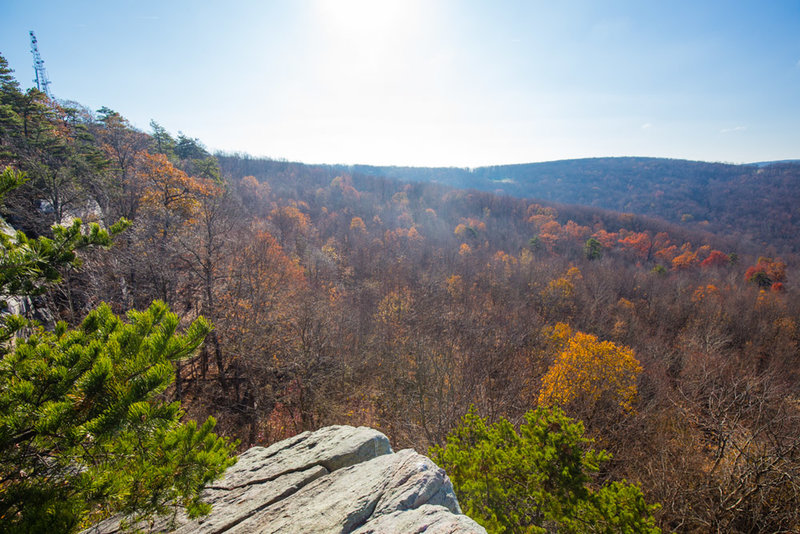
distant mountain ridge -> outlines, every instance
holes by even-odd
[[[748,165],[755,165],[761,167],[779,164],[796,163],[800,163],[800,159],[787,159],[783,160],[778,160],[758,162],[753,162]]]
[[[658,217],[670,221],[692,226],[697,225],[716,233],[739,234],[761,246],[773,245],[779,250],[800,251],[800,240],[797,235],[800,219],[800,163],[795,160],[742,165],[646,157],[605,157],[554,161],[550,162],[481,167],[472,169],[457,168],[387,167],[361,165],[337,166],[344,171],[410,181],[434,182],[459,188],[468,188],[526,198],[533,198],[568,204],[577,204]]]

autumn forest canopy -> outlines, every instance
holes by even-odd
[[[75,260],[61,261],[48,284],[4,289],[3,299],[26,294],[31,303],[14,309],[50,332],[76,327],[86,336],[100,335],[89,327],[139,309],[130,321],[174,321],[183,356],[169,360],[170,377],[151,397],[182,404],[175,417],[217,421],[215,433],[239,441],[240,450],[331,424],[367,425],[383,431],[396,447],[429,452],[450,469],[465,510],[497,533],[553,520],[581,532],[584,523],[555,514],[553,490],[543,483],[538,507],[511,493],[491,502],[492,487],[474,486],[475,466],[447,447],[503,451],[506,456],[479,472],[496,472],[497,480],[531,480],[530,472],[502,470],[511,457],[520,466],[530,445],[563,453],[574,466],[582,498],[572,508],[588,522],[611,521],[608,502],[626,502],[655,521],[647,527],[680,532],[784,532],[800,529],[800,292],[798,279],[800,164],[741,166],[644,158],[613,158],[466,170],[319,165],[210,153],[198,139],[166,130],[154,121],[142,132],[112,109],[89,110],[74,102],[53,101],[37,90],[23,91],[0,56],[0,168],[24,174],[25,181],[3,193],[2,218],[31,239],[57,237],[53,225],[72,225],[76,218],[109,230],[122,219],[108,248],[86,247]],[[573,436],[568,455],[542,429]],[[202,346],[189,341],[199,328],[206,337]],[[86,512],[102,518],[102,506]]]

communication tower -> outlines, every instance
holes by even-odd
[[[44,93],[52,99],[52,95],[49,89],[50,82],[44,67],[44,62],[39,52],[37,39],[33,30],[29,32],[31,43],[31,50],[34,60],[34,67],[36,75],[35,82],[38,90]]]

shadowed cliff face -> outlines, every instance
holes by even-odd
[[[254,447],[240,456],[237,464],[229,469],[223,477],[206,488],[202,496],[214,507],[210,515],[192,522],[182,514],[156,520],[153,524],[137,526],[154,532],[197,533],[353,533],[364,534],[382,532],[483,533],[484,529],[462,514],[447,474],[429,459],[409,449],[393,453],[386,436],[366,427],[332,426],[313,432],[306,432],[266,448]],[[120,532],[121,517],[113,517],[87,529],[83,534],[114,534]]]

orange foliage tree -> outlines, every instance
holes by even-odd
[[[701,262],[701,266],[705,268],[710,267],[718,267],[727,265],[730,263],[730,259],[728,255],[718,250],[713,250],[709,253],[708,257]]]
[[[187,260],[203,240],[197,238],[198,223],[223,193],[221,185],[211,180],[189,176],[170,162],[165,155],[142,152],[140,156],[141,172],[132,173],[131,178],[140,182],[131,184],[130,192],[136,191],[139,200],[130,199],[129,208],[137,208],[129,243],[131,248],[127,256],[132,274],[141,288],[148,287],[146,296],[141,291],[139,296],[150,300],[158,298],[174,306],[182,294],[184,301],[191,298],[192,277],[186,267],[187,261],[194,265],[194,260]],[[128,304],[138,305],[135,301]]]
[[[141,197],[142,206],[160,212],[163,217],[164,225],[161,229],[162,235],[166,235],[168,227],[176,215],[184,219],[190,219],[195,213],[199,205],[198,196],[214,195],[215,184],[209,180],[202,180],[188,175],[176,167],[162,154],[152,154],[145,152],[143,156],[145,187]]]
[[[645,232],[632,232],[617,240],[623,249],[632,251],[634,255],[643,260],[649,260],[653,245],[649,235]]]
[[[350,225],[350,230],[359,233],[366,233],[366,227],[364,222],[361,217],[352,217]]]
[[[774,284],[781,283],[780,287],[782,290],[786,275],[785,272],[786,267],[785,263],[779,260],[773,260],[772,258],[760,257],[755,265],[748,268],[745,274],[745,279],[749,282],[754,284],[762,288],[767,288],[773,286]]]
[[[619,236],[617,232],[610,233],[603,229],[601,229],[592,234],[592,237],[599,241],[604,248],[613,248],[617,243]]]
[[[698,263],[697,252],[692,252],[691,249],[687,249],[679,255],[672,259],[673,270],[683,270],[688,269],[692,267]]]

